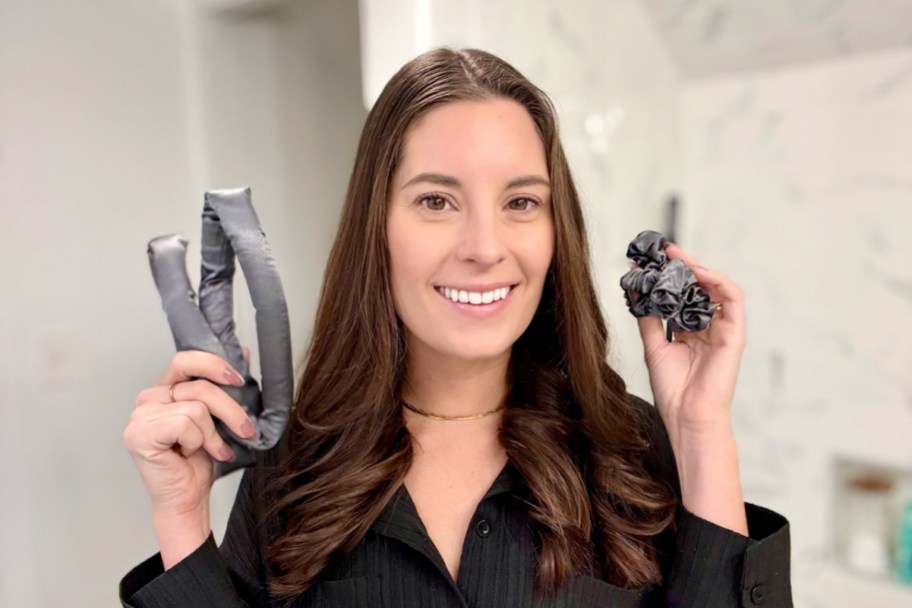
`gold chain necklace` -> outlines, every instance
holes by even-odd
[[[434,420],[449,421],[464,421],[477,419],[491,415],[505,409],[504,405],[499,406],[491,410],[478,414],[459,416],[452,416],[435,414],[421,409],[402,399],[402,404],[408,409],[420,415]]]

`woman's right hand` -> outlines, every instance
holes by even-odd
[[[216,384],[240,386],[245,382],[224,359],[202,351],[181,351],[174,356],[164,374],[155,385],[139,393],[129,423],[124,432],[124,442],[138,469],[152,502],[153,519],[165,567],[169,567],[197,548],[209,536],[209,496],[213,480],[213,467],[210,457],[225,462],[234,458],[229,447],[216,430],[213,416],[221,420],[235,434],[242,437],[255,437],[256,431],[243,408]],[[174,403],[169,393],[173,384]]]

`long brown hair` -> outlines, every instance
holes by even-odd
[[[622,380],[606,363],[608,336],[590,273],[587,241],[579,199],[559,139],[554,109],[546,95],[501,59],[482,51],[437,49],[415,58],[392,77],[369,114],[363,129],[336,239],[327,265],[313,336],[297,391],[275,489],[281,489],[271,511],[283,521],[282,533],[270,549],[270,561],[276,572],[270,588],[277,597],[291,597],[304,591],[336,552],[353,550],[399,487],[411,463],[411,442],[400,411],[399,390],[404,371],[405,342],[392,300],[386,232],[387,197],[410,127],[433,107],[456,100],[511,99],[522,105],[534,120],[545,148],[551,185],[555,232],[555,253],[539,307],[529,327],[512,348],[509,399],[499,436],[510,460],[523,478],[527,504],[540,540],[538,583],[543,592],[552,592],[576,573],[598,573],[611,583],[626,586],[646,585],[661,578],[651,538],[670,523],[675,502],[669,488],[651,477],[642,464],[646,441]]]

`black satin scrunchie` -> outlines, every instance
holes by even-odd
[[[674,331],[696,332],[707,328],[718,305],[710,301],[708,293],[698,285],[693,271],[680,260],[668,258],[664,250],[668,240],[659,232],[648,230],[640,233],[628,246],[627,256],[640,267],[632,269],[621,278],[620,283],[629,310],[635,317],[658,316],[668,321],[668,337]]]

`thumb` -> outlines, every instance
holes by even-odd
[[[655,316],[637,317],[638,327],[643,344],[645,353],[650,353],[655,352],[665,346],[667,343],[666,333],[661,319]]]

